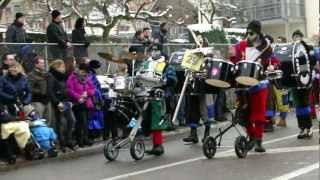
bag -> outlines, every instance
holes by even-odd
[[[204,62],[205,61],[204,56],[201,52],[195,52],[191,50],[186,50],[186,51],[183,58],[181,66],[186,69],[188,69],[192,71],[200,71],[201,66]]]

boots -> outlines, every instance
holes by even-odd
[[[305,129],[301,129],[300,132],[297,137],[299,139],[303,139],[307,136],[306,135]]]
[[[203,143],[207,136],[208,137],[210,134],[210,127],[211,129],[210,125],[206,126],[205,125],[204,137],[203,135],[202,143]]]
[[[286,127],[286,120],[285,119],[280,117],[276,124],[278,127]]]
[[[255,149],[256,152],[258,152],[262,153],[266,151],[264,147],[262,145],[262,140],[256,140]]]
[[[183,138],[183,141],[187,143],[194,143],[194,144],[198,143],[199,140],[197,134],[197,128],[191,128],[191,131],[190,136],[189,136],[185,138]]]
[[[163,145],[159,144],[161,145],[154,145],[152,149],[151,150],[147,150],[146,153],[150,155],[160,156],[164,153],[164,149]]]
[[[247,146],[247,150],[250,151],[254,148],[256,140],[256,138],[252,136],[250,136]]]

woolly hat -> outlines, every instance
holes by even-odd
[[[297,30],[293,32],[292,37],[293,38],[295,36],[299,36],[304,37],[303,33],[299,30]]]
[[[18,13],[17,12],[15,16],[16,18],[17,19],[18,19],[25,16],[23,13],[19,12]]]
[[[254,20],[252,21],[248,24],[247,30],[249,30],[249,29],[258,34],[261,34],[261,25],[260,21]]]
[[[97,69],[101,67],[101,64],[99,60],[91,60],[89,64],[90,68],[95,69]]]
[[[54,19],[60,15],[61,15],[61,12],[57,10],[53,10],[51,14],[52,15],[52,19]]]
[[[23,111],[25,115],[25,116],[29,116],[30,114],[31,113],[36,110],[35,109],[32,105],[27,105],[23,107]]]

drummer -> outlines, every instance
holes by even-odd
[[[234,53],[230,59],[235,63],[241,60],[249,60],[256,61],[260,63],[266,68],[273,69],[274,67],[273,65],[278,63],[271,59],[272,53],[272,49],[270,45],[266,39],[261,31],[261,22],[254,20],[248,24],[247,31],[247,39],[241,41],[241,42],[234,46]],[[265,149],[262,145],[262,141],[263,137],[264,129],[266,122],[265,116],[267,103],[268,89],[269,82],[266,80],[262,80],[259,84],[249,88],[249,97],[248,104],[250,108],[250,112],[249,117],[250,122],[246,126],[247,132],[250,138],[250,142],[251,146],[249,149],[255,147],[255,152],[265,152]]]
[[[191,94],[191,93],[187,96],[186,100],[187,104],[187,120],[189,124],[190,128],[190,135],[185,138],[183,138],[183,141],[187,143],[198,143],[199,139],[198,141],[197,128],[198,128],[200,119],[202,120],[205,127],[204,135],[202,141],[203,142],[206,137],[210,135],[211,122],[208,116],[207,99],[207,95],[205,94]],[[208,47],[208,44],[201,34],[197,34],[197,39],[199,43],[198,48]],[[194,80],[198,80],[200,79],[196,79]]]
[[[297,137],[299,139],[303,139],[312,137],[312,128],[311,109],[309,99],[310,93],[310,89],[311,88],[308,87],[304,88],[299,88],[301,89],[296,88],[292,88],[292,94],[294,105],[296,109],[296,115],[298,122],[298,126],[300,130],[300,132]],[[303,40],[303,34],[299,29],[292,34],[292,38],[294,42],[300,41],[305,47],[309,56],[310,56],[308,48],[306,44]]]

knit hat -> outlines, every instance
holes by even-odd
[[[295,36],[299,36],[304,37],[303,33],[299,30],[297,30],[293,32],[292,37],[293,38]]]
[[[19,12],[18,13],[17,12],[15,16],[16,18],[17,19],[18,19],[25,16],[23,13]]]
[[[91,60],[89,64],[90,68],[95,69],[97,69],[101,67],[101,64],[99,60]]]
[[[61,12],[57,10],[53,10],[51,14],[52,15],[52,19],[54,19],[60,15],[61,15]]]
[[[89,72],[89,66],[88,65],[84,63],[80,63],[78,67],[80,69],[78,70],[83,70],[87,72]]]
[[[25,116],[29,116],[30,114],[31,113],[36,110],[35,109],[32,105],[27,105],[23,107],[23,111],[25,115]]]
[[[249,30],[249,29],[258,34],[261,34],[261,25],[260,21],[254,20],[252,21],[248,24],[247,31]]]

